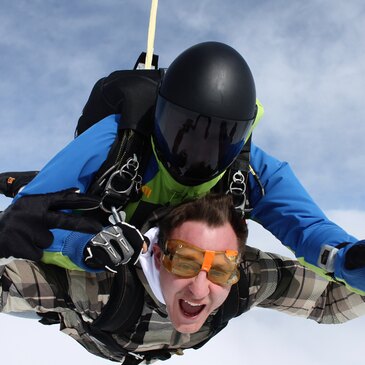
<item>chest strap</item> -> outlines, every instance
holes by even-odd
[[[92,323],[92,327],[104,331],[112,333],[122,333],[127,329],[136,323],[142,312],[144,300],[144,287],[138,278],[133,265],[123,265],[120,271],[114,277],[109,299],[96,320]]]

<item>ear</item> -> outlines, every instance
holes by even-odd
[[[162,252],[160,248],[157,244],[155,245],[154,245],[152,249],[153,249],[153,257],[155,261],[155,265],[158,270],[162,269],[161,268],[161,266]]]

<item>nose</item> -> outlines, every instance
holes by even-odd
[[[198,275],[193,278],[189,286],[189,290],[193,295],[195,300],[196,299],[202,299],[209,295],[210,289],[210,282],[207,277],[207,272],[203,271],[200,271]]]

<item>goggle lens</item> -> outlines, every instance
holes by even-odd
[[[172,239],[167,241],[166,246],[166,252],[163,257],[162,263],[166,270],[179,277],[190,278],[198,275],[201,270],[206,271],[208,279],[214,283],[220,285],[230,285],[234,284],[239,280],[238,257],[238,252],[234,250],[218,251],[203,250],[193,245],[181,240]]]

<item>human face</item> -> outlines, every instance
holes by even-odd
[[[229,293],[231,285],[227,285],[223,286],[215,284],[208,279],[206,271],[200,271],[197,276],[190,278],[181,278],[167,271],[161,263],[163,254],[160,248],[155,245],[154,250],[156,265],[160,272],[160,284],[165,301],[169,317],[175,329],[182,333],[194,333],[198,331],[212,312],[223,304]],[[187,221],[172,231],[171,238],[186,241],[204,250],[224,251],[227,250],[238,250],[237,238],[230,224],[227,223],[219,227],[210,227],[203,222],[191,221]]]

